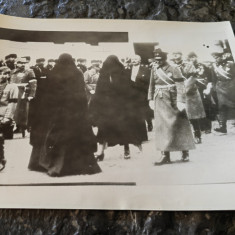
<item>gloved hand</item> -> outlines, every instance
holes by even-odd
[[[184,111],[186,108],[186,104],[181,102],[177,102],[177,107],[180,112]]]
[[[154,109],[154,101],[153,100],[149,100],[149,106],[153,111]]]

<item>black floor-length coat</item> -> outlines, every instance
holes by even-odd
[[[146,136],[143,137],[141,131],[138,127],[138,123],[135,123],[135,118],[132,117],[135,116],[135,110],[133,105],[131,93],[131,84],[123,65],[121,64],[116,56],[112,55],[106,59],[100,72],[100,76],[97,83],[96,93],[95,94],[90,105],[90,113],[92,117],[94,125],[98,127],[98,131],[97,138],[99,143],[107,142],[109,146],[113,146],[118,144],[122,145],[127,144],[141,144],[142,141],[146,140]]]
[[[44,82],[44,87],[40,89],[36,96],[34,120],[32,121],[31,142],[33,148],[29,165],[29,169],[34,170],[44,170],[50,175],[90,174],[97,173],[101,171],[95,159],[93,154],[96,150],[96,140],[90,124],[88,120],[88,111],[87,100],[85,90],[85,85],[82,73],[76,67],[71,56],[66,53],[60,56],[57,64],[48,76],[46,84]]]

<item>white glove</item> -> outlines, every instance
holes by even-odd
[[[153,111],[154,109],[154,101],[153,100],[149,100],[149,106]]]
[[[91,95],[95,94],[95,91],[93,90],[91,90],[90,93],[91,94],[93,94]]]
[[[177,102],[177,107],[180,112],[181,112],[186,109],[186,107],[185,103],[179,102]]]

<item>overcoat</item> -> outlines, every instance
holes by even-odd
[[[186,111],[189,119],[198,119],[205,118],[206,116],[204,108],[200,94],[198,90],[196,77],[195,74],[195,66],[192,64],[186,62],[182,62],[182,63],[178,65],[185,79],[186,97]]]
[[[31,93],[29,83],[31,80],[35,79],[35,75],[33,71],[34,70],[28,69],[30,70],[20,69],[16,69],[12,74],[11,79],[11,83],[13,83],[17,84],[19,91],[18,96],[18,100],[15,113],[14,119],[17,125],[21,127],[26,128],[28,127],[29,119],[29,102],[27,98],[28,98],[29,93]]]
[[[219,108],[223,107],[221,106],[226,106],[233,109],[235,108],[235,63],[231,62],[227,62],[221,65],[213,64],[212,70],[213,80],[215,84],[215,87],[217,95]]]
[[[185,111],[179,111],[177,107],[177,102],[181,103],[185,102],[185,90],[182,73],[178,67],[166,64],[161,68],[161,72],[160,74],[157,68],[153,67],[151,73],[149,90],[148,97],[149,100],[154,100],[155,134],[155,141],[157,150],[164,151],[180,151],[194,149],[195,147],[192,133],[191,129],[187,115]],[[161,75],[163,72],[166,76],[164,78],[167,83],[164,83]]]

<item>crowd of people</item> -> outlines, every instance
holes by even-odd
[[[173,52],[170,60],[167,53],[157,45],[147,63],[143,63],[140,54],[120,59],[115,55],[108,56],[104,61],[92,60],[91,65],[87,68],[87,60],[82,58],[76,60],[69,54],[62,54],[57,60],[49,59],[45,65],[46,60],[42,58],[36,59],[36,65],[30,66],[30,56],[20,57],[15,54],[10,54],[0,61],[0,170],[3,170],[6,164],[6,158],[4,154],[4,139],[13,139],[15,133],[21,133],[24,139],[26,131],[30,133],[30,143],[33,147],[28,167],[30,170],[46,172],[49,176],[59,176],[75,174],[94,174],[102,171],[97,162],[105,160],[105,148],[112,146],[119,145],[123,146],[123,159],[131,159],[130,144],[135,145],[141,153],[143,142],[148,141],[148,132],[152,131],[154,126],[156,150],[161,151],[161,159],[153,164],[160,165],[171,163],[170,152],[175,151],[182,152],[181,159],[183,163],[189,161],[189,150],[194,149],[196,144],[202,144],[202,132],[209,135],[212,131],[212,121],[218,120],[218,127],[214,129],[215,132],[227,134],[227,120],[233,117],[230,111],[235,110],[235,64],[230,50],[222,47],[222,51],[212,53],[214,61],[203,63],[198,61],[198,56],[194,51],[185,56],[179,51]],[[98,127],[95,135],[92,127]]]

